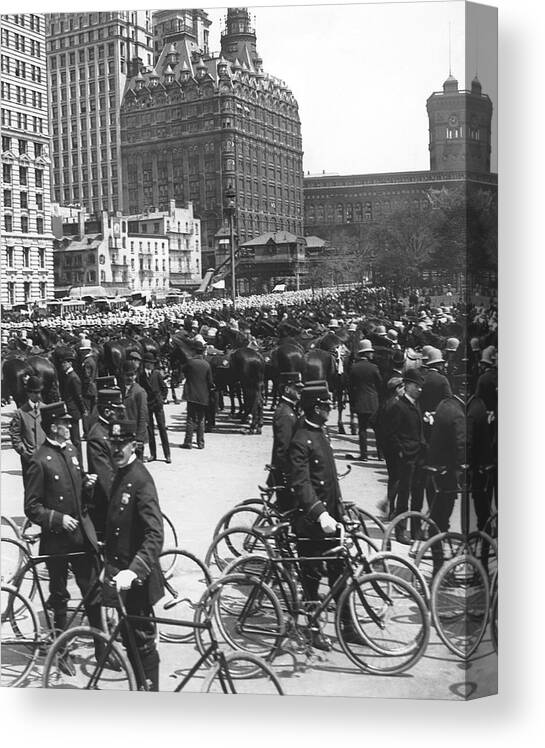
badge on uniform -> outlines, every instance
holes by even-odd
[[[121,497],[121,504],[125,505],[129,503],[130,497],[130,493],[123,493]]]

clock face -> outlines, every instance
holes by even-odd
[[[458,123],[458,118],[455,114],[451,114],[449,117],[449,124],[452,126],[456,126]]]

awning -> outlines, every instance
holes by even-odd
[[[286,284],[278,284],[271,290],[274,292],[282,292],[286,290]]]

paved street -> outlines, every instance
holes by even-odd
[[[258,495],[257,485],[267,479],[263,467],[270,457],[272,439],[270,423],[271,411],[266,409],[266,423],[261,436],[246,435],[242,427],[223,414],[219,416],[217,433],[206,434],[206,450],[181,450],[185,420],[185,405],[168,404],[165,409],[173,455],[172,465],[168,465],[162,460],[148,465],[156,482],[162,507],[177,527],[180,546],[203,558],[218,520],[223,513],[243,499]],[[331,653],[321,653],[308,662],[299,654],[295,670],[291,657],[285,656],[275,665],[286,694],[401,697],[447,699],[484,696],[495,691],[496,656],[487,633],[472,664],[468,667],[447,650],[433,631],[426,654],[412,670],[399,676],[369,676],[359,671],[349,661],[336,643]],[[336,435],[336,427],[331,427],[332,445],[337,458],[339,474],[352,464],[352,471],[341,483],[344,498],[357,501],[360,506],[376,514],[377,504],[385,495],[386,475],[384,463],[373,460],[367,463],[345,460],[345,452],[357,450],[357,437]],[[11,448],[7,427],[14,406],[2,408],[2,513],[17,519],[23,516],[22,482],[18,457]],[[191,644],[161,644],[161,690],[172,690],[176,682],[175,678],[197,659]],[[201,678],[191,682],[191,690],[200,690]],[[487,683],[487,689],[476,683]]]

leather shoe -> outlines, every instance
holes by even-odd
[[[185,444],[180,445],[182,449],[192,449],[192,445],[191,444],[187,444],[183,443]]]
[[[332,646],[328,638],[319,631],[311,630],[309,632],[309,640],[310,644],[313,648],[318,650],[328,652],[332,650]]]
[[[165,460],[167,464],[171,464],[172,461],[170,457],[167,457]]]
[[[72,658],[68,651],[66,651],[58,655],[57,666],[60,672],[67,676],[72,677],[76,677],[76,669]]]
[[[203,444],[201,444],[196,447],[199,449],[204,449],[205,447],[205,445]]]

